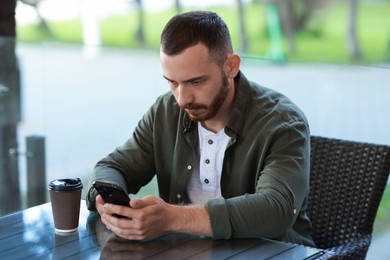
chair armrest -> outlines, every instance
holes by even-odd
[[[353,241],[329,248],[325,249],[328,251],[334,252],[334,256],[341,259],[365,259],[367,252],[371,242],[372,236],[369,234],[364,234],[366,235],[361,235],[360,238],[356,239]]]

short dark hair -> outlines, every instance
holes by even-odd
[[[161,36],[161,51],[168,55],[175,55],[180,53],[186,49],[200,43],[206,46],[212,59],[219,65],[222,66],[227,57],[227,54],[233,53],[231,38],[227,25],[216,13],[208,11],[192,11],[177,15],[170,19],[163,30]]]

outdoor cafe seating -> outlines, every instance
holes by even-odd
[[[312,221],[313,229],[313,237],[317,247],[334,252],[336,256],[342,259],[365,259],[371,241],[374,221],[386,185],[390,170],[390,146],[357,142],[312,136],[311,141],[311,164],[310,193],[308,201],[308,214]]]

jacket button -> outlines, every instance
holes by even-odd
[[[181,199],[181,194],[178,194],[176,195],[178,199]]]
[[[189,164],[187,167],[187,170],[191,170],[192,168],[191,164],[190,166]]]

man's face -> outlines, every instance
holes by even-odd
[[[211,119],[217,115],[229,92],[228,79],[221,68],[216,63],[212,61],[205,46],[200,43],[195,46],[188,48],[178,55],[169,56],[160,51],[160,57],[164,75],[168,82],[171,90],[180,108],[184,109],[192,120],[202,122]]]

